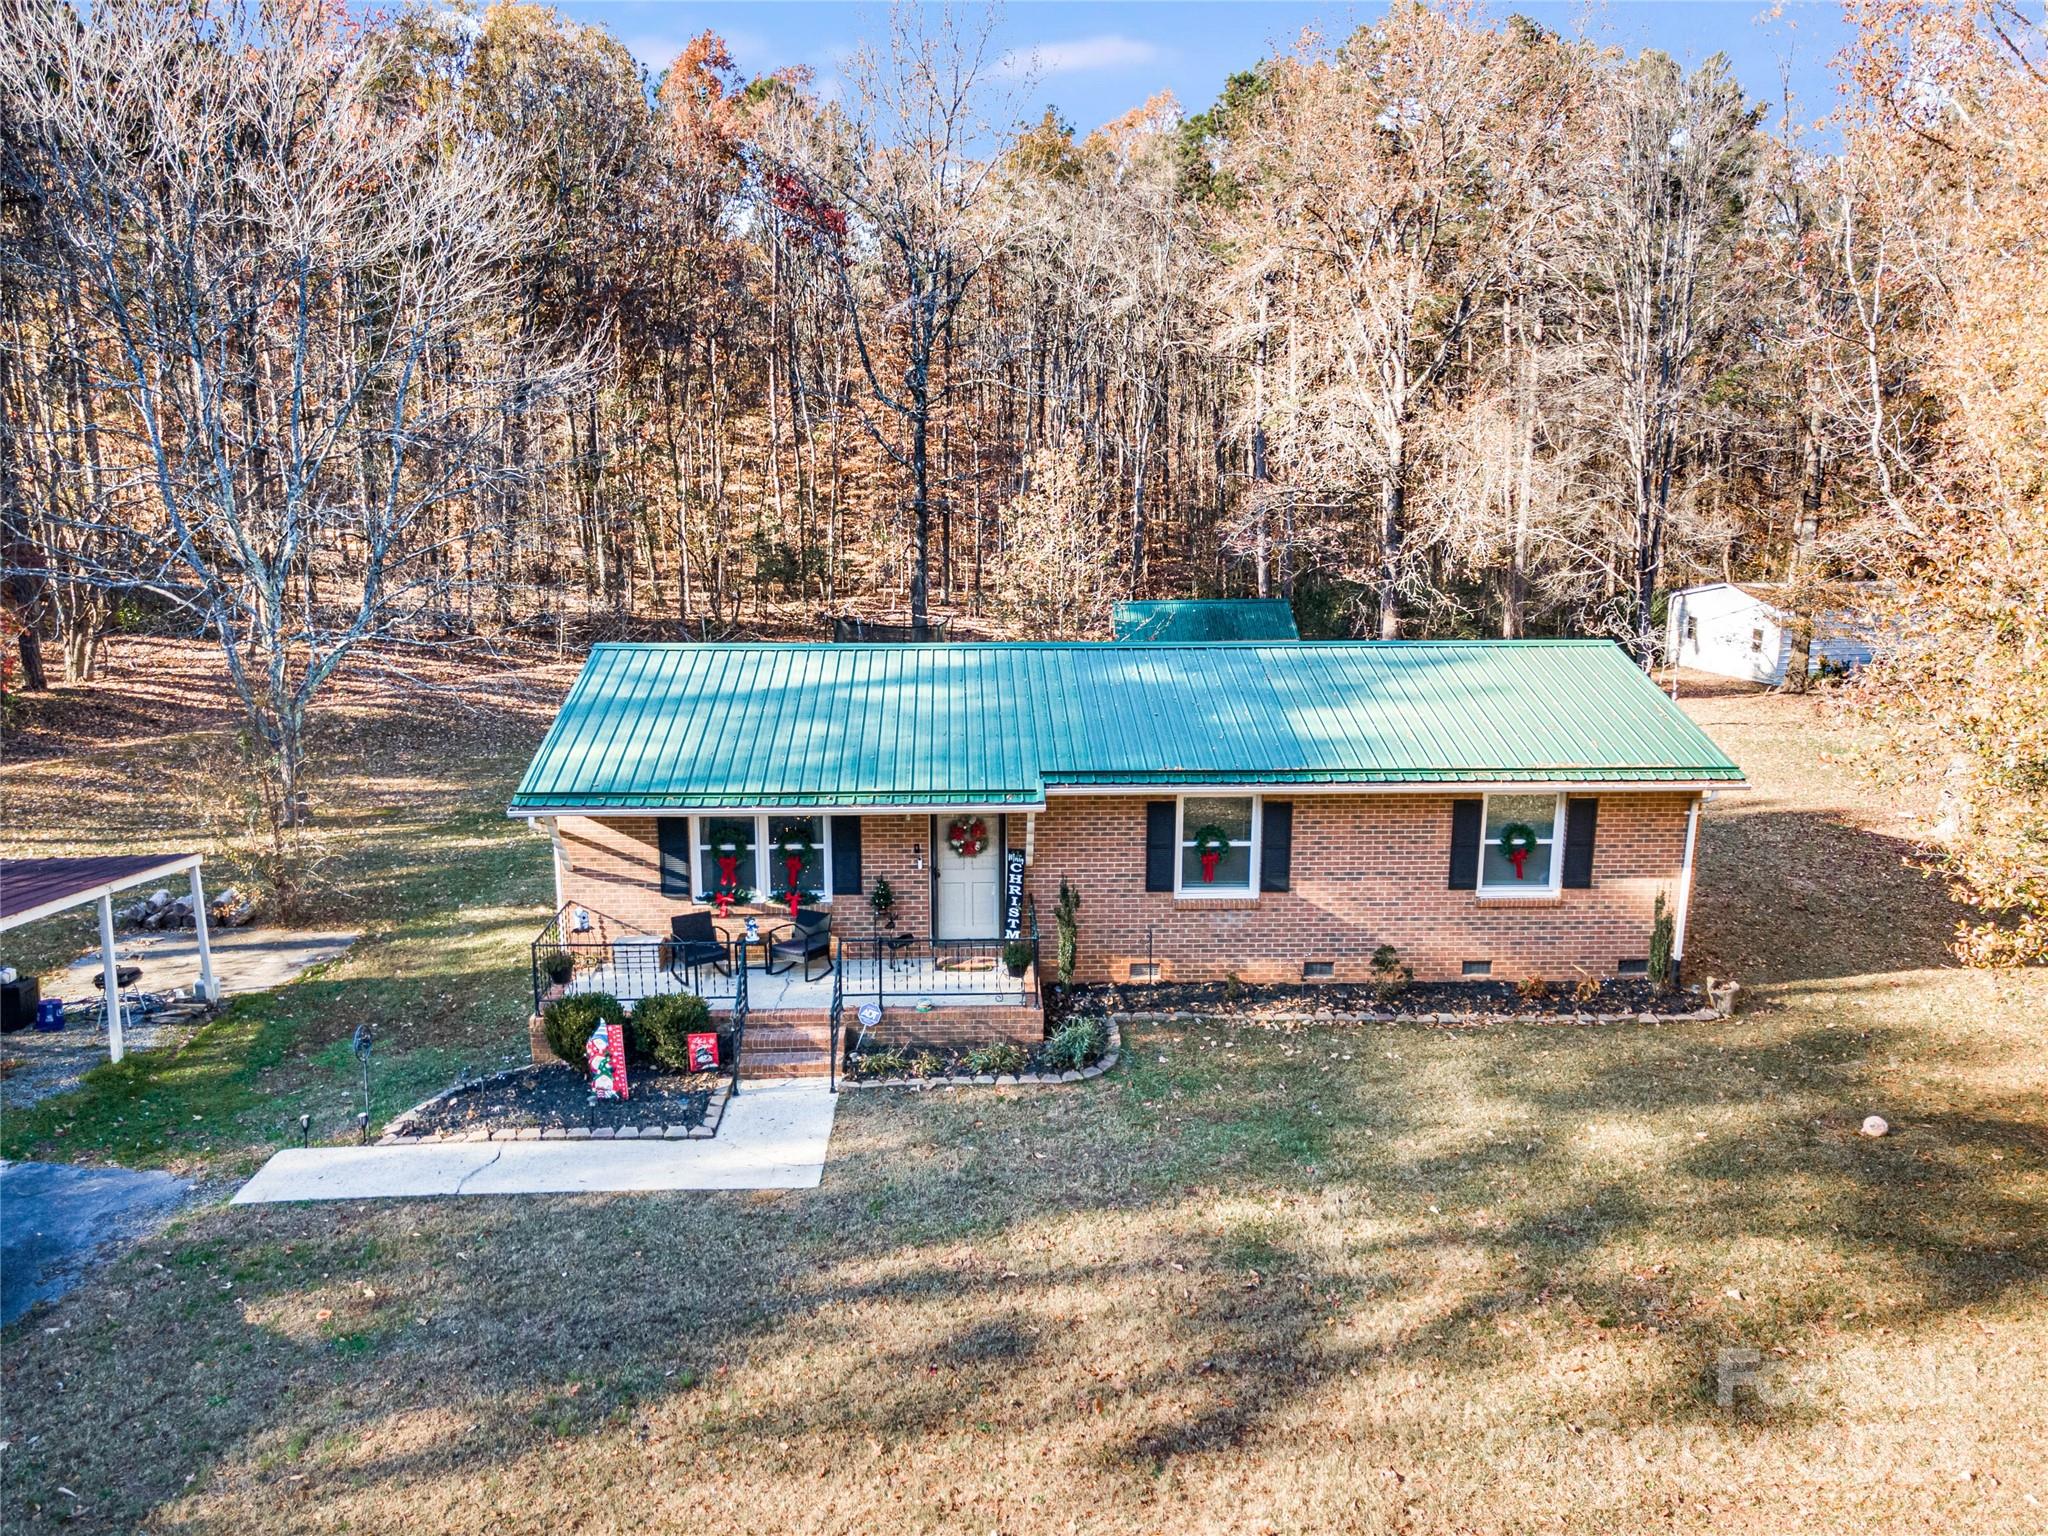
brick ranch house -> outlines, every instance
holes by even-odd
[[[1671,903],[1681,958],[1702,799],[1744,785],[1740,770],[1611,643],[1579,641],[1502,642],[603,645],[594,649],[509,806],[551,836],[557,916],[537,945],[536,1003],[552,984],[637,994],[685,986],[772,1029],[792,1062],[808,1057],[828,1010],[878,1005],[885,1037],[960,1044],[1041,1037],[1036,955],[1052,965],[1051,919],[1063,880],[1081,894],[1076,979],[1083,982],[1364,980],[1384,944],[1421,979],[1616,976],[1645,968],[1657,895]],[[767,943],[789,936],[791,883],[808,923],[830,917],[823,952],[799,970],[744,939],[749,918]],[[708,921],[729,963],[686,968],[673,938]],[[1004,941],[1034,944],[1034,962],[1014,977]],[[573,975],[541,978],[542,957],[572,951]],[[891,923],[880,921],[872,898],[883,880],[896,897]]]

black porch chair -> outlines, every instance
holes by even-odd
[[[804,981],[812,980],[811,961],[821,955],[825,963],[820,975],[830,975],[833,966],[830,935],[830,913],[799,907],[794,923],[774,930],[779,936],[771,941],[764,959],[764,972],[769,975],[782,974],[801,962]]]
[[[731,949],[716,927],[710,912],[691,912],[672,917],[669,970],[678,981],[696,990],[696,971],[708,964],[722,976],[731,976]]]

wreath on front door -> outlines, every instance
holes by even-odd
[[[1200,858],[1203,879],[1205,883],[1213,882],[1218,862],[1222,854],[1229,847],[1229,840],[1223,830],[1212,824],[1205,824],[1194,832],[1192,840]]]
[[[947,827],[946,838],[949,847],[959,858],[974,858],[987,846],[988,833],[985,821],[982,817],[961,817],[953,820]]]
[[[1503,828],[1499,840],[1500,846],[1513,865],[1517,879],[1523,879],[1525,862],[1537,846],[1538,840],[1533,828],[1524,823],[1516,822]]]

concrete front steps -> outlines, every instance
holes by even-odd
[[[831,1032],[829,1016],[820,1012],[777,1012],[750,1013],[741,1052],[741,1078],[762,1080],[823,1077],[830,1073]]]

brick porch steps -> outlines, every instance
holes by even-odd
[[[829,1051],[823,1047],[812,1049],[758,1049],[750,1037],[742,1053],[741,1074],[743,1084],[748,1079],[767,1080],[828,1076],[830,1068]]]

